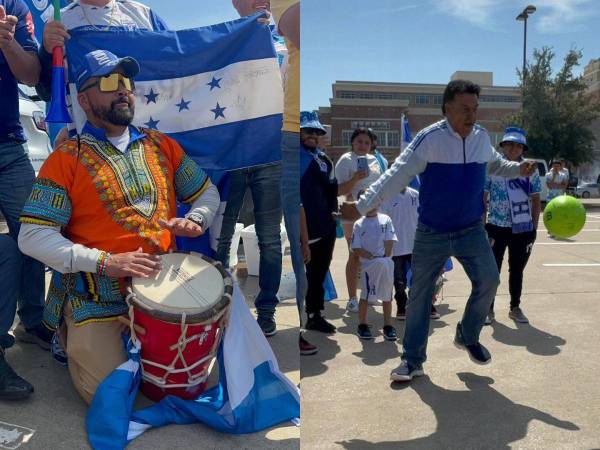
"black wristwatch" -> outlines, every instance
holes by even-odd
[[[201,227],[204,228],[204,219],[202,215],[193,213],[189,215],[185,218],[187,219]]]

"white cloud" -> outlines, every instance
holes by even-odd
[[[541,16],[537,18],[537,27],[540,32],[547,32],[570,31],[581,26],[583,22],[598,14],[599,0],[537,0],[535,3],[538,9],[536,13]]]
[[[441,12],[469,22],[481,28],[491,28],[497,21],[498,15],[510,14],[516,17],[519,11],[528,4],[536,5],[537,10],[532,18],[532,25],[536,27],[539,32],[553,32],[572,31],[580,27],[593,16],[600,16],[600,0],[433,0],[436,9]]]
[[[445,13],[467,21],[481,27],[488,25],[495,12],[495,6],[500,2],[497,0],[443,0],[438,2],[438,6],[441,11]]]

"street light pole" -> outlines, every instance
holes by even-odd
[[[523,53],[522,76],[523,83],[525,82],[526,74],[526,51],[527,29],[527,22],[528,16],[532,14],[536,11],[536,7],[532,5],[528,5],[516,18],[517,21],[523,21],[524,23]]]

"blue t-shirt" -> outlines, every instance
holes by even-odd
[[[0,143],[15,141],[21,142],[25,141],[23,131],[20,122],[17,81],[10,69],[2,51],[0,51],[0,97],[1,101],[0,114]],[[23,0],[0,0],[0,5],[4,7],[6,14],[16,16],[18,20],[15,31],[15,39],[25,51],[32,52],[37,52],[37,43],[34,36],[34,28],[32,16],[27,6]]]

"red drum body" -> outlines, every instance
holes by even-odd
[[[133,323],[137,329],[144,329],[144,333],[135,333],[135,338],[139,339],[142,345],[141,353],[143,378],[141,390],[151,400],[158,401],[170,394],[186,399],[195,399],[204,391],[211,364],[215,358],[229,313],[233,288],[233,282],[220,264],[203,255],[192,253],[174,253],[162,255],[163,269],[156,279],[133,278],[130,302],[133,307]]]

